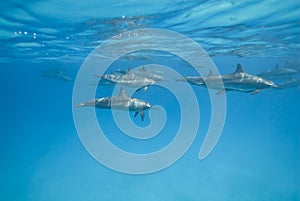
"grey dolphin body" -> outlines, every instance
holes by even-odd
[[[283,88],[298,87],[300,86],[300,79],[292,79],[285,81],[279,84],[279,86]]]
[[[133,70],[129,68],[126,70],[119,69],[115,71],[111,71],[113,72],[110,74],[121,75],[126,75],[124,74],[136,76],[142,78],[146,78],[159,82],[159,81],[163,81],[165,80],[164,76],[162,72],[156,69],[150,68],[144,66],[142,67],[137,69],[133,69]]]
[[[136,70],[128,70],[127,74],[132,75],[134,75],[138,77],[145,78],[159,82],[160,81],[164,81],[165,79],[162,73],[158,71],[153,69],[149,69],[145,67],[143,67]]]
[[[134,117],[136,117],[139,113],[143,122],[144,118],[144,111],[150,108],[151,108],[151,104],[143,100],[129,97],[125,92],[123,88],[121,88],[119,96],[105,97],[91,100],[78,104],[77,107],[90,106],[91,106],[102,109],[106,109],[125,110],[134,111],[135,113]]]
[[[101,79],[100,82],[100,84],[113,85],[119,84],[121,86],[138,88],[138,89],[142,88],[145,90],[147,90],[148,86],[154,85],[156,83],[155,80],[149,79],[150,78],[140,77],[135,75],[127,74],[123,75],[113,74],[105,74],[103,75],[96,75],[97,77]]]
[[[214,76],[212,72],[206,77],[187,77],[186,80],[190,83],[219,91],[218,94],[222,94],[226,91],[238,91],[242,92],[255,94],[260,92],[262,89],[269,88],[281,88],[275,84],[271,81],[258,76],[252,75],[249,74],[245,72],[240,64],[238,64],[237,67],[236,71],[234,73],[221,76]]]
[[[55,70],[57,71],[41,71],[41,76],[44,77],[52,79],[55,79],[65,81],[72,81],[72,79],[66,75],[63,71],[59,70]]]
[[[299,72],[295,69],[287,67],[279,67],[277,64],[276,67],[268,71],[257,74],[258,76],[269,79],[288,77],[292,76],[298,73]]]

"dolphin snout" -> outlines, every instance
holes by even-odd
[[[75,107],[81,107],[85,105],[82,103],[78,103],[80,104],[76,104]]]
[[[271,88],[282,89],[282,87],[277,85],[278,84],[272,83],[270,86]]]

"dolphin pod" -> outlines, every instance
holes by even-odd
[[[228,91],[234,91],[246,93],[256,94],[267,88],[273,88],[280,89],[284,87],[299,86],[300,82],[298,79],[290,79],[278,85],[266,78],[272,78],[276,77],[289,76],[299,73],[299,71],[291,68],[280,68],[277,66],[272,70],[255,75],[250,74],[245,72],[241,64],[237,64],[237,67],[234,73],[222,75],[215,75],[211,70],[207,76],[187,76],[181,79],[177,79],[176,81],[185,81],[191,84],[211,89],[217,91],[217,94],[222,94]],[[87,101],[77,105],[77,107],[90,106],[102,109],[106,109],[127,110],[135,112],[135,118],[139,113],[143,122],[144,118],[144,111],[148,109],[152,108],[151,104],[144,100],[129,97],[121,86],[129,87],[133,87],[146,90],[150,86],[155,85],[157,82],[166,80],[162,74],[142,68],[141,70],[134,71],[130,70],[124,71],[120,69],[110,74],[96,75],[99,79],[99,84],[110,85],[120,84],[121,88],[119,96],[104,97]]]

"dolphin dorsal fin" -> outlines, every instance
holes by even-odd
[[[210,68],[209,72],[208,77],[210,76],[214,76],[214,74],[212,70]]]
[[[244,73],[245,72],[241,64],[237,64],[237,67],[235,72],[233,73]]]
[[[121,87],[120,91],[119,96],[126,96],[127,98],[127,95],[124,89]]]

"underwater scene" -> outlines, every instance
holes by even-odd
[[[0,200],[11,201],[184,201],[300,201],[300,0],[279,1],[235,0],[159,0],[126,0],[122,1],[110,0],[71,1],[67,0],[5,0],[0,3],[0,91],[1,95],[0,132]]]

